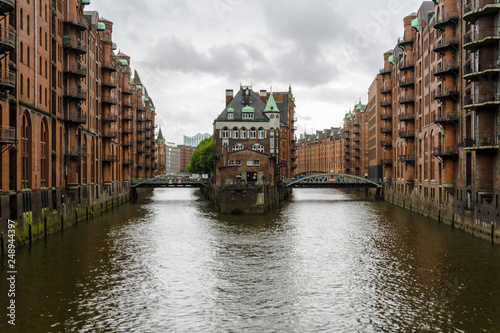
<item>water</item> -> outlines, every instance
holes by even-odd
[[[295,189],[292,200],[269,215],[261,216],[217,216],[196,189],[162,189],[145,199],[118,208],[111,213],[80,224],[19,250],[16,255],[17,281],[16,306],[16,328],[8,326],[4,310],[0,317],[0,332],[225,332],[500,332],[500,247],[380,201],[365,200],[364,196],[327,189]],[[6,258],[2,258],[1,309],[7,307]]]

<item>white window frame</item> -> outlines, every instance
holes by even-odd
[[[229,129],[227,128],[223,128],[222,131],[222,138],[226,139],[229,138]]]
[[[265,130],[263,128],[259,128],[258,131],[258,139],[261,140],[265,138]]]
[[[227,113],[227,119],[229,120],[233,120],[234,118],[234,113]]]
[[[257,167],[261,166],[260,165],[260,160],[254,160],[253,165]]]
[[[246,139],[246,130],[245,128],[241,128],[240,131],[240,138],[242,139]]]
[[[233,128],[232,133],[232,138],[234,139],[238,139],[239,135],[239,130],[237,127],[235,131],[235,128]]]
[[[257,135],[257,130],[255,128],[251,128],[250,131],[250,139],[256,139]]]

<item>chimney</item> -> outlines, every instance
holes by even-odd
[[[227,89],[226,92],[226,106],[228,105],[233,98],[233,90],[231,89]]]
[[[260,96],[261,100],[265,103],[267,103],[267,91],[265,90],[260,90]]]

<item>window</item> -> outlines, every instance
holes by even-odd
[[[256,130],[255,128],[251,128],[250,133],[250,139],[255,139],[256,137]]]
[[[246,139],[246,130],[245,128],[241,128],[240,131],[240,139]]]
[[[255,160],[254,162],[254,166],[260,166],[260,161],[259,160]]]
[[[258,133],[258,139],[264,139],[264,130],[263,128],[259,128]]]
[[[261,152],[259,153],[264,153],[264,146],[259,144],[255,144],[251,146],[250,149],[256,151]]]
[[[254,118],[254,113],[249,113],[247,112],[242,114],[242,119],[247,120],[255,119]]]
[[[229,138],[229,132],[228,128],[223,128],[222,133],[222,138]]]
[[[270,148],[273,149],[274,147],[274,138],[270,138]]]
[[[238,128],[234,127],[236,128],[233,128],[232,133],[232,138],[234,139],[238,139],[239,132]]]
[[[230,120],[234,119],[234,113],[227,113],[227,119]]]
[[[237,145],[233,145],[232,150],[234,152],[239,151],[244,149],[244,145],[242,144],[235,144]]]
[[[228,165],[231,166],[241,166],[242,164],[241,160],[229,160]]]

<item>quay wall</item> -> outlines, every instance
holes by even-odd
[[[383,200],[424,216],[434,219],[440,223],[444,223],[452,227],[466,232],[480,238],[491,242],[495,244],[500,244],[500,220],[493,218],[487,219],[483,216],[484,212],[480,212],[482,207],[485,212],[487,209],[487,205],[476,207],[473,209],[465,209],[453,204],[453,201],[449,202],[437,202],[429,198],[425,198],[418,194],[412,191],[402,192],[392,188],[384,187],[383,194]],[[373,196],[374,192],[370,191]]]
[[[152,189],[142,189],[132,190],[129,182],[117,182],[112,184],[83,186],[73,189],[45,189],[3,194],[0,197],[0,213],[2,222],[0,236],[0,245],[3,254],[7,248],[7,221],[11,220],[16,222],[16,246],[23,246],[69,227],[80,221],[91,219],[95,216],[104,213],[129,201],[152,192]]]
[[[279,204],[289,199],[293,190],[283,185],[281,186],[239,186],[231,186],[219,187],[212,185],[201,189],[206,198],[212,202],[216,210],[221,214],[264,214]]]

